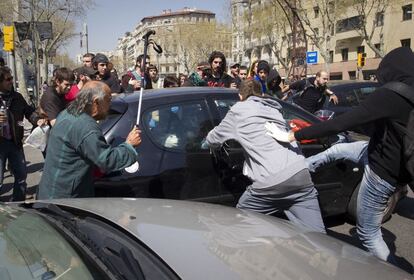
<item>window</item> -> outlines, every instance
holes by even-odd
[[[347,48],[345,48],[341,50],[342,60],[343,61],[348,61],[348,55],[349,49]]]
[[[374,45],[377,50],[381,51],[381,44],[379,43]],[[375,58],[379,58],[380,57],[379,54],[375,53]]]
[[[350,81],[351,80],[356,80],[356,71],[348,71]]]
[[[319,16],[319,8],[320,7],[316,6],[313,8],[314,12],[314,18],[318,18]]]
[[[402,14],[403,12],[402,19],[404,21],[411,20],[412,18],[412,4],[410,4],[408,5],[402,6]]]
[[[353,17],[352,17],[337,21],[336,26],[336,32],[339,33],[353,30],[358,29],[363,21],[362,20],[362,16],[355,16]]]
[[[218,110],[220,117],[221,121],[225,117],[227,113],[231,108],[238,100],[236,99],[229,100],[227,99],[221,99],[219,100],[214,100],[214,102]]]
[[[376,87],[374,86],[370,86],[368,87],[363,87],[355,90],[355,92],[359,102],[362,102],[369,94],[373,93],[376,89]]]
[[[202,150],[203,139],[207,136],[207,134],[213,127],[212,123],[204,107],[201,103],[185,103],[183,104],[173,104],[164,106],[145,112],[143,120],[146,127],[149,131],[150,138],[158,144],[166,148],[181,150]]]
[[[354,90],[348,90],[350,91],[342,92],[335,92],[338,98],[338,106],[350,107],[353,106],[358,106],[358,100]]]
[[[375,24],[377,27],[385,25],[384,24],[384,13],[382,12],[378,12],[377,14],[376,12]]]
[[[329,63],[333,63],[334,61],[334,51],[329,51]]]
[[[333,24],[332,23],[329,27],[329,31],[331,36],[334,36],[335,34],[335,28]]]
[[[411,39],[404,39],[400,40],[401,42],[401,46],[404,47],[411,47]]]

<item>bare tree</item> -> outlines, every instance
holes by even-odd
[[[288,35],[291,30],[287,16],[278,3],[272,1],[263,5],[259,5],[252,7],[252,11],[245,15],[248,17],[252,17],[247,21],[249,22],[247,32],[251,39],[260,41],[262,45],[269,47],[272,53],[285,71],[285,73],[289,73],[292,66],[290,52],[283,51],[292,48],[292,37]]]
[[[212,51],[217,50],[230,50],[230,31],[228,26],[212,21],[202,21],[193,23],[183,22],[173,25],[166,36],[160,36],[162,44],[164,47],[165,54],[173,57],[176,63],[183,66],[187,74],[193,71],[198,62],[207,60],[207,59]]]
[[[12,21],[35,22],[51,22],[53,31],[51,35],[46,38],[42,38],[42,35],[37,28],[32,28],[30,34],[35,46],[35,57],[42,57],[42,64],[34,67],[40,71],[36,75],[40,76],[45,80],[47,77],[47,73],[49,54],[50,51],[55,51],[62,46],[79,33],[75,33],[75,20],[84,16],[87,10],[94,2],[94,0],[3,0],[1,4],[9,8],[14,13],[18,15]],[[16,48],[18,54],[23,42],[17,41]],[[0,15],[4,15],[3,11],[7,11],[7,9],[4,10],[2,5]]]
[[[335,34],[335,24],[341,13],[346,5],[346,1],[336,0],[315,0],[311,1],[301,0],[296,1],[296,6],[292,5],[288,0],[284,1],[294,14],[295,13],[305,29],[306,35],[309,40],[319,51],[325,62],[325,67],[328,72],[331,61],[330,52],[332,48],[331,41],[332,36]]]
[[[383,47],[384,18],[386,10],[390,7],[390,0],[352,0],[352,8],[356,13],[357,20],[350,23],[354,23],[353,28],[359,33],[361,37],[366,43],[375,53],[377,56],[382,58],[385,55]],[[377,35],[379,39],[379,46],[375,44],[378,40],[375,35]]]

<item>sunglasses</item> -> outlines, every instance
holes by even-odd
[[[8,77],[10,78],[6,78],[5,81],[12,81],[13,79],[13,77]]]

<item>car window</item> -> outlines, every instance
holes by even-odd
[[[181,150],[186,150],[201,149],[202,141],[213,127],[212,123],[207,112],[206,111],[205,106],[200,103],[185,103],[181,104],[176,104],[164,105],[160,107],[151,109],[145,112],[143,117],[145,125],[149,133],[150,138],[158,144],[166,148]]]
[[[225,117],[227,113],[235,103],[237,103],[238,100],[232,99],[216,99],[215,101],[214,99],[214,104],[215,104],[218,110],[220,117],[221,120]]]
[[[359,102],[362,102],[365,98],[376,90],[376,87],[370,86],[372,87],[363,87],[355,90],[357,98],[358,98]]]
[[[122,114],[116,111],[112,110],[111,109],[108,113],[108,114],[104,120],[98,121],[98,123],[103,133],[104,134],[108,132],[120,119],[122,116]]]
[[[354,90],[351,89],[344,92],[335,92],[338,98],[338,102],[337,106],[349,107],[358,105],[358,100]]]

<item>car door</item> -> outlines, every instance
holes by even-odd
[[[234,206],[237,204],[238,200],[246,188],[251,182],[248,178],[243,175],[242,172],[244,161],[244,153],[242,147],[237,141],[229,140],[222,145],[221,149],[213,151],[213,158],[218,175],[222,193],[221,200],[221,204]],[[218,125],[233,105],[238,101],[239,101],[237,93],[232,94],[227,94],[223,95],[217,94],[208,96],[208,104],[215,123],[213,124]]]
[[[156,197],[185,200],[194,200],[210,202],[219,202],[221,191],[218,176],[209,149],[203,147],[203,142],[208,132],[213,128],[213,124],[207,109],[205,99],[196,99],[198,100],[172,102],[167,104],[161,104],[147,109],[143,114],[143,126],[148,137],[160,152],[158,176],[158,182],[153,190]]]

